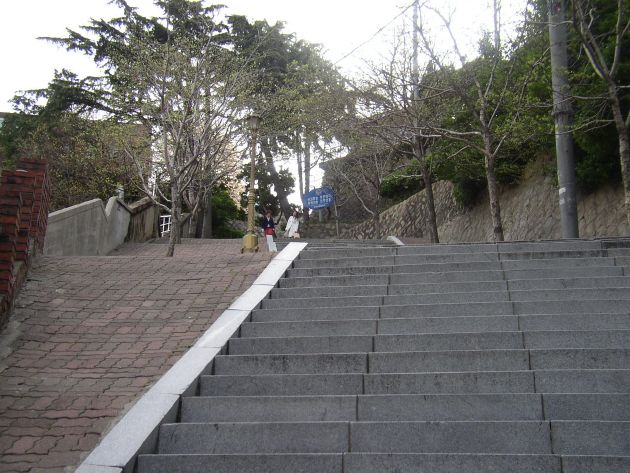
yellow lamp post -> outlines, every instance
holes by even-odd
[[[248,196],[248,217],[247,232],[243,239],[243,244],[241,252],[258,252],[258,238],[255,232],[254,220],[255,210],[255,170],[256,144],[257,132],[262,118],[256,114],[251,114],[247,119],[247,125],[251,132],[250,154],[251,158],[250,186]]]

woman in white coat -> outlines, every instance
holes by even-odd
[[[297,211],[294,211],[292,215],[288,219],[285,230],[285,237],[292,238],[299,237],[298,228],[299,230],[299,216]]]

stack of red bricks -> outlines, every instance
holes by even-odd
[[[2,302],[1,313],[8,308],[15,293],[18,273],[16,263],[28,264],[29,259],[35,252],[43,250],[44,241],[47,223],[50,188],[47,163],[39,160],[21,159],[18,163],[15,171],[6,170],[2,172],[0,179],[0,293],[4,296]]]

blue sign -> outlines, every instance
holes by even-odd
[[[303,202],[305,208],[314,209],[318,209],[327,208],[334,204],[335,200],[333,190],[327,187],[322,187],[311,191],[304,195]]]

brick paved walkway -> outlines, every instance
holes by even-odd
[[[175,258],[163,257],[167,246],[159,244],[126,244],[109,257],[43,257],[39,259],[19,297],[9,326],[0,333],[0,473],[60,473],[71,472],[136,398],[180,357],[236,297],[249,287],[271,258],[269,253],[240,255],[240,240],[186,241],[177,248]]]

